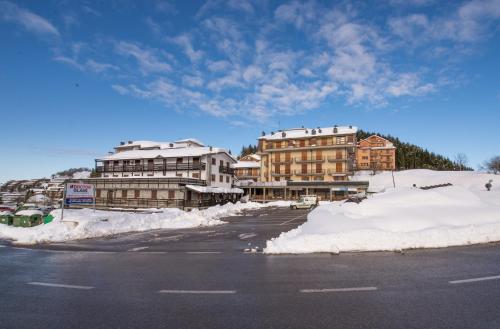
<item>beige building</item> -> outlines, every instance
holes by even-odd
[[[357,127],[301,128],[284,130],[259,137],[259,154],[261,158],[261,182],[282,181],[345,181],[354,169]]]
[[[396,149],[393,144],[388,140],[376,135],[373,135],[365,139],[359,141],[357,147],[357,170],[396,170]]]
[[[258,153],[261,157],[260,168],[260,179],[256,182],[239,184],[253,200],[295,199],[304,194],[317,194],[323,200],[344,198],[350,194],[354,194],[367,189],[368,182],[349,181],[349,176],[353,174],[355,161],[356,141],[357,128],[352,126],[335,126],[322,128],[298,128],[282,130],[261,136],[258,140]]]

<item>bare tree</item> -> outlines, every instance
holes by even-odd
[[[496,174],[500,173],[500,156],[494,156],[494,157],[484,163],[483,168],[487,171]]]
[[[468,159],[465,153],[457,153],[455,157],[455,162],[458,167],[459,170],[463,170],[467,167],[468,161]]]

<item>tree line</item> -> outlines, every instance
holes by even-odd
[[[457,154],[456,160],[454,161],[446,157],[413,144],[404,142],[400,140],[397,137],[359,130],[357,133],[357,137],[358,141],[366,138],[372,135],[377,135],[388,140],[393,143],[396,148],[396,170],[417,169],[448,170],[448,171],[459,170],[474,170],[467,165],[467,158],[463,153]]]

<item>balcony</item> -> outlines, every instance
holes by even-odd
[[[295,163],[299,164],[304,163],[324,163],[325,161],[325,157],[321,157],[320,159],[314,158],[303,159],[301,158],[295,158]]]
[[[261,177],[258,175],[236,175],[236,177],[240,180],[251,180],[258,179]]]
[[[178,163],[156,164],[139,164],[129,165],[107,166],[96,166],[96,173],[113,172],[152,172],[175,171],[200,170],[204,170],[206,167],[206,163]]]
[[[272,173],[271,174],[272,177],[277,177],[290,176],[292,175],[291,172],[277,173],[274,172]]]
[[[329,163],[344,162],[348,161],[349,159],[349,158],[344,156],[340,157],[332,156],[328,156],[327,160],[328,160]]]
[[[219,173],[224,174],[229,174],[234,175],[235,169],[227,166],[219,166]]]
[[[293,160],[291,159],[284,159],[282,160],[275,160],[271,161],[272,165],[288,164],[292,164],[293,162]]]
[[[325,172],[325,170],[323,170],[317,171],[319,170],[307,171],[304,172],[302,171],[297,170],[293,173],[297,176],[324,176]]]

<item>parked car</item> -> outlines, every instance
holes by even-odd
[[[305,195],[300,197],[298,201],[294,202],[291,203],[290,208],[293,209],[310,209],[316,206],[317,206],[319,201],[318,196],[314,195]]]

